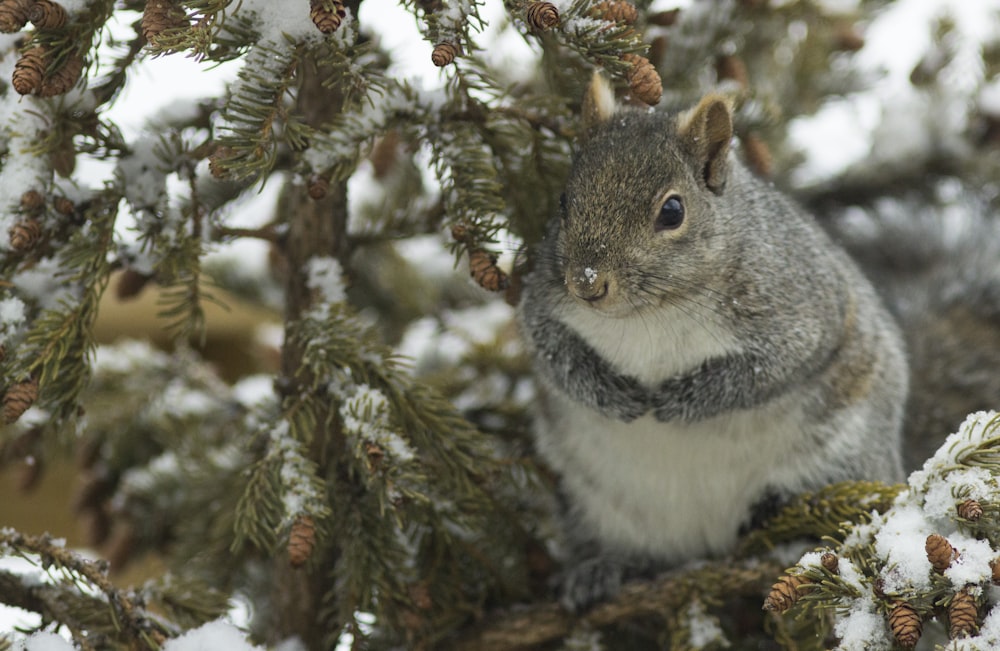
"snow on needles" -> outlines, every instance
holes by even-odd
[[[263,647],[256,646],[249,643],[243,633],[233,625],[221,620],[215,620],[187,632],[181,636],[167,641],[162,647],[162,651],[215,651],[219,650],[234,651],[263,651]]]
[[[907,489],[898,496],[891,509],[883,514],[874,514],[870,523],[854,526],[840,547],[838,572],[841,580],[857,596],[837,598],[835,631],[840,639],[838,651],[892,648],[884,615],[875,599],[870,577],[864,577],[849,559],[871,545],[879,559],[878,589],[889,599],[928,592],[936,579],[925,547],[930,533],[944,536],[957,553],[943,574],[953,587],[981,595],[981,586],[990,585],[992,574],[991,562],[998,557],[989,541],[980,539],[962,527],[956,509],[964,500],[975,499],[991,503],[1000,492],[1000,470],[997,466],[997,449],[1000,444],[1000,415],[996,412],[978,412],[968,416],[956,433],[952,434],[920,470],[911,474]],[[995,649],[1000,638],[1000,608],[992,608],[978,634],[947,647],[966,651]],[[819,567],[820,553],[810,552],[801,558],[798,565],[804,568]]]

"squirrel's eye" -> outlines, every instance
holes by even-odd
[[[672,230],[678,228],[683,222],[685,214],[683,205],[679,196],[672,195],[666,199],[661,207],[654,226],[655,231]]]

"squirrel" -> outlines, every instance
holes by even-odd
[[[909,381],[903,334],[877,292],[855,262],[810,215],[774,187],[752,175],[731,150],[734,110],[726,97],[710,93],[693,108],[679,114],[617,108],[609,83],[596,74],[583,105],[587,132],[574,158],[557,218],[552,219],[525,281],[517,317],[534,365],[538,391],[534,429],[538,452],[559,476],[570,559],[563,579],[561,602],[577,610],[614,594],[623,581],[693,559],[730,553],[742,532],[761,523],[780,503],[802,492],[848,479],[902,480],[901,431]]]

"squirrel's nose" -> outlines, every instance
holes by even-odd
[[[609,294],[609,283],[606,275],[590,268],[584,268],[577,273],[567,274],[567,283],[572,294],[579,299],[592,304],[599,302]]]

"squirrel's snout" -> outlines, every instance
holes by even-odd
[[[595,306],[608,296],[611,288],[611,283],[607,274],[589,267],[587,267],[567,273],[567,285],[570,292],[577,298],[587,303]]]

